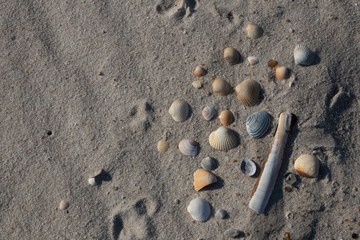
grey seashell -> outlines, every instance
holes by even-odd
[[[188,156],[196,156],[198,153],[198,143],[195,141],[187,139],[183,139],[179,144],[178,146],[181,153]]]
[[[218,166],[218,164],[217,160],[211,157],[208,157],[204,158],[201,162],[201,167],[206,170],[211,171],[215,170]]]
[[[211,211],[210,204],[205,200],[201,198],[194,198],[189,204],[187,208],[187,210],[191,215],[194,220],[203,222],[204,221],[208,220],[210,217]]]
[[[215,213],[215,217],[222,219],[223,219],[227,216],[227,212],[225,210],[221,209],[220,209]]]
[[[267,112],[263,111],[259,111],[247,117],[246,122],[246,129],[249,135],[254,138],[260,138],[264,136],[268,129],[271,121],[270,116]]]
[[[307,66],[313,64],[315,58],[315,54],[305,45],[304,44],[300,44],[296,46],[294,50],[294,56],[295,64]]]
[[[215,116],[217,112],[214,108],[210,107],[205,107],[202,111],[202,116],[203,116],[205,120],[209,121]]]
[[[175,100],[171,105],[169,109],[169,112],[173,119],[177,122],[183,122],[188,118],[189,112],[189,106],[187,102],[183,100],[179,99],[177,100]]]
[[[241,232],[241,231],[236,229],[230,228],[228,229],[224,232],[224,235],[229,238],[235,238],[239,236]]]
[[[241,164],[240,168],[243,173],[247,176],[253,176],[256,172],[256,164],[251,160],[247,158],[244,158]]]

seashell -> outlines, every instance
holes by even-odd
[[[261,37],[263,33],[263,29],[259,26],[258,25],[253,23],[249,23],[246,28],[247,35],[252,39],[256,39]]]
[[[315,156],[307,154],[304,154],[297,158],[294,165],[295,170],[299,173],[299,175],[306,177],[314,178],[318,176],[319,169],[320,165],[320,161]]]
[[[259,111],[247,117],[246,122],[246,129],[249,135],[254,138],[261,138],[267,131],[270,125],[271,121],[270,116],[267,112],[263,111]]]
[[[224,49],[224,57],[225,61],[232,65],[237,64],[240,60],[240,53],[235,49],[231,47]]]
[[[300,65],[305,65],[305,66],[313,64],[314,60],[315,57],[313,52],[305,45],[304,44],[300,44],[296,46],[294,50],[294,56],[295,64]]]
[[[69,207],[69,203],[65,200],[61,200],[59,205],[59,209],[64,210],[65,210]]]
[[[230,91],[230,86],[228,82],[220,78],[216,78],[212,84],[213,91],[218,94],[222,96],[223,96],[227,95]]]
[[[242,232],[241,231],[237,229],[230,228],[226,230],[225,229],[224,235],[225,237],[230,238],[238,238]]]
[[[251,160],[247,158],[244,158],[241,164],[240,168],[243,173],[247,176],[253,176],[256,172],[256,164]]]
[[[211,211],[210,204],[205,200],[201,198],[194,198],[189,204],[187,208],[187,210],[190,214],[194,220],[203,222],[209,219],[210,217]]]
[[[200,89],[202,87],[202,83],[201,80],[197,80],[193,82],[192,81],[192,86],[197,89]]]
[[[289,172],[284,175],[285,182],[289,184],[290,185],[291,185],[295,184],[297,180],[296,175],[292,174],[294,173]]]
[[[209,171],[204,169],[199,169],[194,172],[194,184],[193,182],[194,188],[197,192],[198,191],[203,188],[213,183],[216,183],[217,181],[217,177]]]
[[[187,139],[183,139],[179,144],[178,146],[181,153],[188,156],[196,156],[198,153],[198,143],[195,141]]]
[[[189,106],[187,102],[183,100],[179,99],[177,100],[175,100],[171,105],[169,109],[169,112],[174,120],[178,122],[183,122],[188,118],[189,110]]]
[[[234,117],[233,113],[229,110],[225,110],[221,112],[219,116],[220,121],[222,125],[227,126],[233,123],[234,121]]]
[[[206,68],[205,70],[203,67],[199,66],[197,66],[194,70],[193,72],[196,77],[201,77],[207,74]]]
[[[260,85],[257,81],[249,79],[244,80],[244,81],[237,85],[235,89],[237,94],[238,99],[246,106],[250,107],[255,105],[258,99],[260,92]]]
[[[271,69],[275,68],[276,64],[277,66],[277,61],[276,61],[272,59],[268,61],[268,67],[273,68]]]
[[[97,185],[97,183],[95,177],[91,177],[88,179],[88,183],[93,186]]]
[[[283,80],[288,79],[290,74],[289,69],[283,66],[279,65],[280,66],[276,67],[275,71],[275,75],[278,80]]]
[[[248,59],[249,64],[253,66],[254,65],[258,64],[259,62],[259,58],[254,56],[249,56]]]
[[[226,218],[227,214],[227,212],[225,210],[221,209],[220,209],[215,213],[215,217],[221,219],[222,219]]]
[[[160,153],[163,153],[167,151],[169,147],[169,143],[164,140],[160,140],[157,145],[157,148]]]
[[[217,113],[215,109],[211,107],[205,107],[202,111],[202,116],[206,119],[204,120],[210,121],[216,114]]]
[[[206,170],[211,171],[215,170],[218,166],[218,164],[217,160],[211,157],[208,157],[204,158],[201,162],[201,167]]]
[[[238,142],[237,136],[235,134],[232,130],[222,126],[216,130],[211,133],[209,137],[209,142],[211,146],[212,147],[219,150],[222,150],[226,151],[231,149],[237,146]]]

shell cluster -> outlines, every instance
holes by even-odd
[[[270,125],[271,121],[270,116],[267,112],[263,111],[259,111],[247,117],[246,122],[246,129],[249,135],[254,138],[260,138],[264,136],[268,129]]]
[[[189,112],[189,106],[187,102],[183,100],[179,99],[177,100],[175,100],[171,105],[169,109],[169,112],[173,119],[177,122],[183,122],[188,118]]]
[[[202,111],[201,113],[205,120],[210,121],[217,113],[217,112],[214,108],[210,107],[205,107]]]
[[[217,178],[214,174],[207,170],[203,169],[199,169],[194,172],[194,184],[193,182],[194,188],[197,192],[198,191],[205,187],[209,185],[217,182]]]
[[[211,214],[211,208],[209,203],[205,200],[201,198],[194,198],[189,204],[187,208],[187,210],[190,214],[192,218],[196,221],[204,222],[205,221],[209,219]]]
[[[214,80],[212,84],[213,91],[221,96],[225,96],[226,95],[230,92],[231,88],[228,82],[220,78],[218,78]]]
[[[295,170],[302,176],[312,178],[316,178],[318,175],[320,164],[320,162],[317,157],[307,154],[303,154],[296,159],[294,166]]]
[[[238,99],[246,106],[250,107],[255,105],[259,97],[260,91],[260,85],[257,81],[249,79],[245,79],[244,81],[237,85],[235,89],[237,94]]]
[[[222,126],[223,127],[220,127],[216,130],[211,133],[209,137],[209,142],[211,146],[212,147],[219,150],[227,151],[237,146],[238,144],[238,139],[235,133],[230,129]]]
[[[198,153],[198,143],[196,141],[187,139],[182,139],[184,140],[181,140],[178,146],[179,149],[182,154],[188,156],[196,156]]]

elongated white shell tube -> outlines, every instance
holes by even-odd
[[[269,153],[257,182],[252,193],[250,202],[249,207],[256,212],[262,214],[269,200],[273,190],[278,174],[282,161],[284,150],[289,136],[296,121],[296,117],[292,114],[287,112],[283,112],[280,116],[277,131],[270,149]]]

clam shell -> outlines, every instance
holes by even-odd
[[[227,95],[230,91],[230,86],[228,82],[220,78],[216,78],[212,84],[213,91],[218,94],[222,96],[223,96]]]
[[[212,147],[216,149],[226,151],[231,149],[237,146],[238,142],[237,136],[235,134],[232,130],[222,126],[216,130],[211,133],[209,137],[209,142],[211,146]]]
[[[194,220],[203,222],[204,221],[208,220],[210,218],[211,212],[210,204],[205,200],[201,198],[194,198],[189,204],[187,208],[187,210],[190,214]]]
[[[198,153],[198,143],[195,141],[187,139],[183,139],[179,144],[178,146],[181,153],[188,156],[196,156]]]
[[[194,184],[193,182],[194,188],[197,192],[198,191],[203,188],[213,183],[216,183],[217,181],[217,177],[209,171],[204,169],[199,169],[194,172]]]
[[[289,69],[283,66],[279,65],[280,66],[276,67],[275,71],[275,75],[278,80],[283,80],[288,79],[290,74]]]
[[[197,89],[200,89],[202,87],[202,83],[201,80],[197,80],[193,82],[192,81],[192,86]]]
[[[303,154],[296,160],[294,166],[295,170],[299,173],[299,175],[306,177],[314,178],[318,176],[319,169],[320,165],[320,161],[315,156],[307,154]]]
[[[256,172],[256,164],[251,160],[247,158],[244,158],[241,164],[240,168],[243,173],[247,176],[253,176]]]
[[[69,202],[65,200],[61,200],[59,205],[59,209],[62,210],[66,210],[69,206]]]
[[[263,29],[261,27],[254,23],[249,23],[246,28],[246,30],[248,37],[252,38],[250,39],[255,39],[260,38],[263,34]]]
[[[253,66],[254,65],[258,64],[259,62],[259,58],[254,56],[249,56],[248,59],[249,64]]]
[[[260,92],[260,85],[257,81],[249,79],[244,80],[244,81],[237,85],[235,89],[237,94],[238,99],[246,106],[250,107],[255,105],[258,99]]]
[[[206,68],[205,70],[203,67],[199,66],[197,66],[194,70],[193,72],[196,77],[201,77],[207,74]]]
[[[235,49],[231,47],[224,49],[224,57],[225,61],[232,65],[237,64],[240,60],[240,53]]]
[[[157,148],[160,153],[163,153],[167,151],[169,147],[169,143],[164,140],[160,140],[157,145]]]
[[[254,138],[260,138],[264,136],[264,135],[267,131],[270,125],[271,121],[270,116],[267,112],[263,111],[259,111],[247,117],[246,122],[246,129],[249,135]]]
[[[305,66],[313,64],[315,58],[314,54],[307,46],[303,44],[300,44],[296,46],[294,50],[294,56],[295,64],[300,65],[305,65]]]
[[[215,170],[218,166],[218,164],[217,160],[211,157],[208,157],[204,158],[201,162],[201,167],[206,170],[211,171]]]
[[[220,121],[222,125],[227,126],[233,123],[234,121],[234,117],[233,113],[229,110],[225,110],[221,112],[219,116]]]
[[[175,100],[171,105],[169,109],[169,112],[174,120],[178,122],[181,122],[185,121],[188,117],[189,113],[189,106],[187,102],[183,100],[179,99],[177,100]]]
[[[203,116],[205,120],[210,121],[216,114],[217,113],[215,109],[211,107],[205,107],[202,111],[202,116]]]

